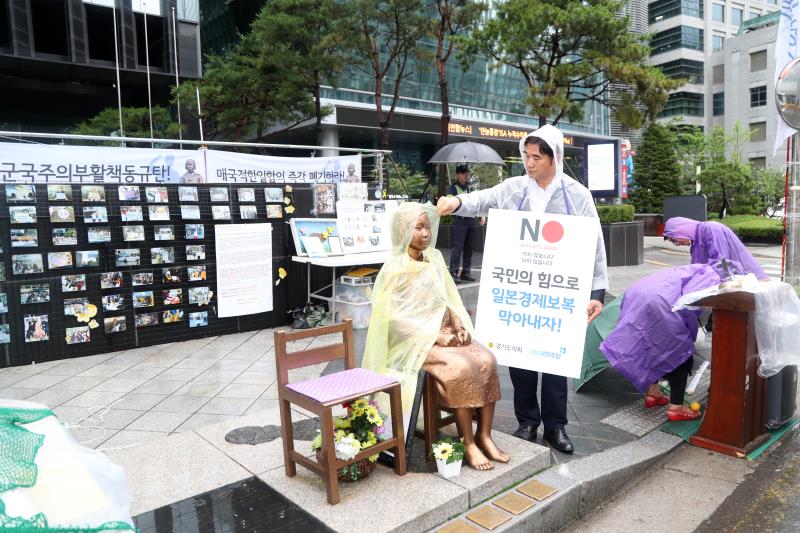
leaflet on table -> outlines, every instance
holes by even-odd
[[[344,253],[358,253],[391,250],[391,215],[397,208],[397,202],[393,200],[387,201],[337,201],[337,218],[339,235]]]

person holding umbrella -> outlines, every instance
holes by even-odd
[[[477,280],[471,276],[472,242],[476,221],[475,217],[453,215],[452,236],[452,245],[450,257],[449,268],[451,274],[456,283],[463,281],[472,282]],[[448,188],[448,195],[453,196],[470,193],[469,180],[469,170],[466,164],[461,164],[456,167],[456,182]],[[484,219],[479,217],[478,223],[483,225]]]

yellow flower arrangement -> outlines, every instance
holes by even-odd
[[[462,439],[455,440],[448,437],[436,442],[432,446],[432,451],[435,459],[439,460],[443,460],[448,464],[463,460],[465,449]]]

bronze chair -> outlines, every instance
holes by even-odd
[[[439,429],[455,423],[455,416],[451,413],[442,418],[441,410],[448,410],[439,405],[439,394],[433,378],[429,376],[427,372],[421,369],[418,379],[424,380],[422,387],[423,430],[415,430],[415,435],[423,439],[425,444],[425,456],[428,460],[432,460],[432,445],[437,439]],[[411,421],[416,425],[416,420]]]

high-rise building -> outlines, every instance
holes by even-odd
[[[118,107],[116,67],[120,70],[120,89],[123,106],[148,106],[148,62],[153,105],[169,105],[170,86],[174,85],[176,69],[181,78],[198,78],[201,74],[199,15],[199,0],[5,0],[0,8],[0,129],[45,132],[63,132],[107,107]]]

